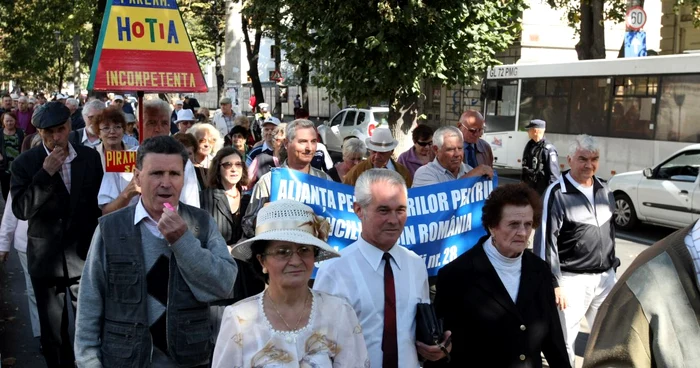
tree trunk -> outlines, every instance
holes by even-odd
[[[581,0],[580,40],[576,47],[579,60],[598,59],[602,59],[606,57],[604,31],[604,0]]]
[[[225,0],[215,0],[212,19],[213,25],[213,29],[216,33],[215,48],[215,70],[217,89],[216,93],[217,99],[217,103],[225,95],[225,84],[223,71],[221,64],[222,51],[225,43],[225,27],[220,28],[221,22],[221,18],[225,17],[226,12],[225,9]]]
[[[301,92],[302,98],[301,96],[302,104],[303,108],[309,111],[308,91],[308,87],[309,79],[310,69],[308,61],[305,58],[300,65],[300,72],[301,76],[300,81]]]
[[[225,88],[224,84],[225,84],[222,66],[221,65],[221,59],[222,47],[223,43],[217,38],[215,49],[215,64],[216,86],[217,89],[216,93],[217,99],[217,103],[222,98],[224,94]]]
[[[264,96],[259,76],[258,64],[260,43],[262,37],[262,33],[260,30],[256,30],[254,37],[254,44],[251,44],[251,42],[248,30],[248,19],[244,16],[242,16],[242,28],[247,54],[247,58],[249,65],[248,75],[251,79],[256,99],[256,105],[264,102]],[[254,114],[257,111],[253,111]],[[256,110],[257,106],[254,107]]]
[[[275,61],[275,74],[281,70],[281,38],[279,32],[275,32],[274,43],[275,41],[275,55],[274,53]],[[282,100],[280,94],[280,87],[276,85],[275,88],[276,93],[275,106],[273,111],[274,115],[281,120],[282,118]]]
[[[398,140],[399,144],[395,149],[393,155],[395,159],[402,153],[408,149],[409,149],[412,144],[410,137],[410,133],[416,124],[418,116],[418,97],[410,97],[408,98],[400,98],[396,103],[391,105],[389,111],[389,127],[392,131],[394,138]]]

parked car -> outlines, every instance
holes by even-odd
[[[319,135],[329,151],[341,152],[343,141],[351,137],[356,137],[363,141],[368,137],[372,136],[373,130],[379,127],[384,127],[388,128],[388,123],[389,107],[381,107],[359,108],[352,106],[339,111],[331,120],[325,122],[318,127]]]
[[[700,218],[700,176],[698,175],[700,167],[700,144],[694,144],[681,149],[657,166],[639,171],[617,174],[609,180],[608,185],[614,194],[616,207],[613,218],[617,227],[626,230],[632,229],[640,222],[649,223],[677,228],[684,228]]]

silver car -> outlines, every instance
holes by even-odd
[[[359,108],[351,106],[340,111],[329,121],[325,121],[324,124],[318,127],[318,131],[321,138],[329,151],[341,152],[343,142],[350,137],[356,137],[363,141],[370,136],[377,127],[388,128],[388,123],[389,107],[381,107]]]

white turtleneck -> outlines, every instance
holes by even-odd
[[[487,257],[496,271],[501,281],[514,303],[516,302],[518,294],[521,276],[522,260],[522,253],[515,258],[509,258],[499,253],[499,252],[493,244],[491,236],[484,242],[483,247]]]

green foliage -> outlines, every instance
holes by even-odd
[[[291,57],[304,57],[319,73],[314,77],[315,84],[327,87],[333,99],[345,98],[349,103],[374,104],[384,101],[392,101],[392,106],[397,107],[400,100],[418,97],[421,93],[421,82],[427,78],[446,84],[470,84],[483,75],[488,66],[498,64],[496,53],[505,49],[516,41],[519,35],[522,12],[526,6],[524,0],[470,1],[446,0],[429,1],[421,0],[385,1],[352,0],[313,2],[301,0],[284,0],[283,13],[288,24],[304,23],[309,26],[305,34],[302,27],[298,27],[298,33],[286,34],[285,39],[297,45]]]
[[[25,89],[44,88],[57,89],[59,83],[64,80],[66,75],[72,75],[72,37],[76,34],[81,35],[81,65],[87,66],[86,51],[93,48],[91,24],[99,15],[95,15],[95,0],[0,0],[0,79],[6,80],[13,79]],[[55,31],[60,31],[61,43],[56,42]]]
[[[588,0],[577,0],[573,1],[569,0],[547,0],[547,3],[552,7],[556,9],[561,9],[565,11],[568,24],[578,35],[580,32],[579,25],[581,18],[581,1],[590,1]],[[604,3],[604,13],[602,19],[608,21],[612,21],[617,23],[625,21],[625,17],[627,4],[627,0],[606,0]]]
[[[215,60],[217,43],[222,46],[225,40],[226,18],[226,0],[178,0],[179,7],[194,49],[200,63],[207,63]]]

